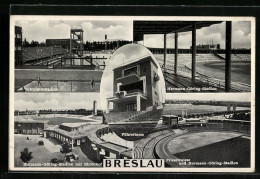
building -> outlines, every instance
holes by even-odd
[[[88,123],[63,123],[58,126],[57,125],[53,126],[50,126],[44,130],[44,136],[45,138],[49,138],[53,140],[55,140],[56,143],[68,142],[72,147],[73,148],[74,146],[78,146],[82,143],[80,142],[85,142],[85,139],[87,134],[86,132],[89,127],[90,129],[90,124]]]
[[[113,96],[108,98],[107,99],[107,104],[106,113],[104,114],[105,122],[109,124],[113,132],[114,132],[120,137],[128,141],[135,141],[145,137],[149,134],[156,125],[161,116],[163,110],[163,106],[161,98],[161,93],[159,83],[160,78],[158,74],[159,68],[153,58],[149,55],[144,57],[143,57],[122,65],[114,69]],[[113,108],[110,112],[110,104],[111,103],[113,104]]]
[[[43,130],[47,127],[47,123],[46,121],[26,120],[15,120],[14,131],[15,134],[21,134],[32,135],[43,134]]]
[[[162,120],[163,124],[164,124],[171,127],[172,128],[178,128],[178,123],[179,117],[175,115],[163,115],[162,118],[163,122]]]
[[[16,26],[15,27],[15,66],[22,65],[23,65],[23,58],[22,43],[22,27]]]
[[[69,132],[74,131],[80,129],[84,129],[85,126],[89,126],[89,124],[87,123],[64,123],[60,124],[59,128],[61,129]]]
[[[106,112],[109,113],[109,103],[113,102],[113,112],[134,111],[145,111],[154,106],[161,106],[162,104],[159,99],[159,84],[158,82],[160,79],[158,75],[158,67],[154,60],[153,60],[151,56],[147,56],[141,59],[137,59],[127,64],[122,65],[114,69],[114,81],[113,92],[114,96],[107,99],[107,108]]]

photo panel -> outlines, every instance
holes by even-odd
[[[49,171],[148,172],[253,172],[255,163],[254,159],[255,151],[255,90],[255,20],[251,17],[180,17],[168,16],[162,17],[104,16],[11,16],[10,23],[10,75],[10,90],[9,149],[9,171]]]

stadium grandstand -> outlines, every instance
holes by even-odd
[[[26,47],[24,48],[23,49],[23,57],[25,65],[42,65],[47,66],[53,64],[53,59],[61,56],[65,54],[66,54],[66,50],[60,47]]]
[[[133,41],[135,42],[144,41],[144,35],[149,34],[164,34],[164,48],[149,48],[155,56],[163,69],[164,69],[166,86],[167,92],[199,92],[199,90],[193,90],[188,88],[194,87],[203,89],[202,92],[210,92],[214,91],[221,92],[247,92],[251,91],[250,65],[251,53],[251,49],[231,49],[231,39],[232,33],[231,29],[232,21],[226,21],[226,33],[228,34],[225,39],[226,43],[226,49],[221,49],[219,44],[204,44],[196,45],[196,30],[199,29],[208,27],[212,25],[222,23],[219,21],[145,21],[134,21]],[[178,49],[178,34],[183,32],[192,32],[192,45],[190,49]],[[166,34],[175,33],[175,49],[166,49]],[[211,72],[214,68],[214,73]],[[236,68],[239,72],[235,70]]]

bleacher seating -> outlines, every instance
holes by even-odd
[[[139,111],[132,111],[116,112],[104,113],[105,117],[108,122],[130,122],[135,121],[133,122],[142,121],[154,121],[152,120],[158,118],[158,115],[162,114],[163,108],[155,110]]]
[[[66,50],[59,47],[24,47],[23,50],[23,58],[25,62],[32,61],[38,59],[42,59],[47,58],[53,56],[65,54]]]
[[[178,76],[174,77],[175,76],[169,77],[171,76],[166,74],[174,74],[174,54],[167,54],[166,59],[166,70],[164,74],[165,79],[166,83],[166,87],[180,88],[191,87],[195,86],[191,84],[190,80],[184,79],[178,80],[182,77],[191,78],[191,58],[192,60],[191,54],[178,54],[178,66],[177,68],[178,72]],[[223,91],[225,87],[225,81],[222,79],[218,79],[215,77],[202,74],[197,71],[196,74],[196,87],[205,87],[205,86],[209,87],[213,87],[220,91]],[[225,54],[197,54],[196,57],[196,62],[217,61],[223,61],[223,58],[225,58]],[[237,82],[231,82],[232,84],[232,91],[244,91],[246,92],[251,90],[251,86],[243,83]],[[250,60],[250,54],[232,54],[232,60],[235,61],[243,61]],[[161,67],[163,67],[163,55],[161,54],[156,54],[153,56],[155,56],[157,60]],[[185,91],[175,91],[178,92],[187,92]]]
[[[250,61],[251,59],[251,54],[232,54],[231,56],[231,60],[234,61]],[[224,58],[225,58],[225,54],[217,54],[220,56]]]
[[[138,115],[139,114],[144,113],[144,111],[131,111],[119,112],[115,112],[111,111],[113,112],[107,113],[104,114],[107,121],[112,122],[128,121],[132,119],[133,117]]]

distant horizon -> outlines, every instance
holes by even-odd
[[[195,102],[222,102],[225,103],[223,102],[228,103],[250,103],[250,101],[230,101],[216,100],[188,100],[184,99],[186,100],[182,99],[184,100],[175,99],[177,100],[170,99],[166,100],[165,105],[166,104],[170,104],[171,103],[166,103],[168,101],[180,101]]]
[[[226,101],[237,102],[251,102],[251,93],[214,93],[214,95],[211,94],[213,93],[195,93],[197,94],[192,93],[180,94],[182,93],[176,94],[178,93],[166,93],[166,100],[195,100],[193,101],[197,100],[212,101],[212,100],[219,101],[228,102]]]
[[[97,109],[101,109],[99,93],[44,93],[40,95],[37,94],[39,93],[15,93],[15,98],[14,109],[24,110],[28,109],[28,110],[32,109],[36,110],[51,109],[59,110],[66,109],[92,109],[93,107],[93,100],[97,101]]]

